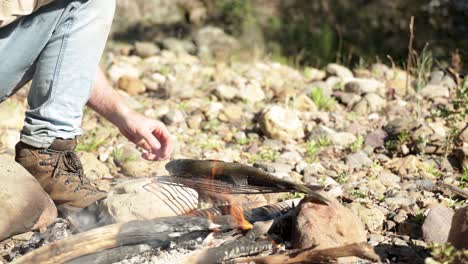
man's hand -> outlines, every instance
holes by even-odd
[[[97,73],[91,97],[88,102],[89,106],[119,128],[122,134],[134,143],[147,151],[141,156],[148,160],[163,160],[169,158],[172,150],[172,144],[169,132],[164,124],[156,120],[151,119],[137,113],[127,107],[117,93],[116,93],[100,68]]]
[[[120,130],[120,132],[132,142],[147,151],[141,156],[146,159],[154,161],[168,159],[172,150],[172,142],[168,131],[166,127],[162,122],[145,117],[135,112],[132,112],[123,117],[123,122],[117,125]]]

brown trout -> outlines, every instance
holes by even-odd
[[[295,183],[286,180],[280,179],[267,172],[257,168],[237,163],[212,160],[179,159],[171,161],[166,165],[166,168],[173,176],[202,178],[225,181],[238,186],[243,186],[243,185],[271,187],[277,188],[285,192],[299,192],[304,193],[313,198],[318,202],[324,204],[326,204],[330,201],[316,192],[317,187],[313,188],[308,186]]]

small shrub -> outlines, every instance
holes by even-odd
[[[310,96],[312,100],[318,108],[319,110],[323,110],[330,111],[334,109],[336,102],[336,101],[328,96],[324,95],[322,89],[318,87],[314,87],[311,91]]]
[[[362,148],[364,144],[364,137],[362,135],[358,135],[356,141],[350,145],[350,149],[352,152],[356,152],[362,149]]]

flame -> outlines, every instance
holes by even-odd
[[[253,225],[245,219],[244,212],[244,211],[241,205],[235,204],[235,203],[232,196],[228,194],[222,196],[228,202],[229,206],[225,206],[224,211],[225,209],[225,213],[228,213],[233,216],[236,223],[242,230],[249,230],[253,228]],[[219,173],[222,171],[222,167],[218,167],[217,164],[219,164],[215,161],[211,171],[211,179],[214,180],[217,173]],[[213,192],[215,191],[213,185]]]

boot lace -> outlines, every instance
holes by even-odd
[[[73,182],[79,182],[78,186],[75,188],[75,192],[77,192],[81,189],[86,189],[93,192],[96,192],[96,189],[92,187],[90,182],[84,175],[84,171],[81,162],[79,158],[75,152],[70,150],[60,151],[49,149],[40,150],[40,153],[51,155],[49,159],[41,161],[39,165],[53,165],[54,167],[52,177],[55,178],[66,176],[65,185],[69,184]]]

